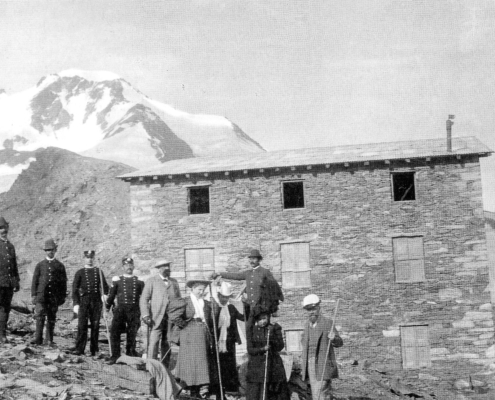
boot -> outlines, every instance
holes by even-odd
[[[51,347],[55,347],[55,344],[53,340],[54,332],[55,321],[47,321],[46,331],[45,340],[44,344],[49,346]]]
[[[7,319],[7,315],[5,312],[5,311],[4,307],[0,307],[0,344],[2,344],[6,342],[6,333]]]
[[[36,345],[41,345],[43,340],[43,336],[44,318],[40,317],[37,317],[36,322],[36,330],[34,339],[30,342],[31,344]]]

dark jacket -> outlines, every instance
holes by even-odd
[[[144,286],[144,282],[140,280],[135,276],[130,277],[122,276],[112,278],[112,286],[109,292],[109,296],[106,302],[107,307],[111,307],[114,303],[115,299],[117,299],[117,306],[126,304],[127,305],[135,305],[139,306],[140,297],[143,291]]]
[[[4,242],[5,241],[0,240],[0,287],[6,287],[19,288],[19,276],[15,249],[13,245],[8,241]]]
[[[278,353],[284,348],[283,334],[281,326],[278,323],[270,324],[265,327],[261,328],[253,324],[249,326],[246,333],[248,354],[250,355],[248,363],[246,382],[264,382],[265,374],[265,363],[267,355],[263,347],[267,345],[267,340],[268,330],[270,330],[270,336],[269,341],[270,345],[270,349],[268,353],[268,359],[267,382],[282,382],[286,381],[285,371],[282,359]]]
[[[246,303],[252,306],[256,305],[261,295],[262,287],[264,280],[268,280],[272,282],[276,281],[271,272],[267,269],[260,266],[254,269],[252,268],[238,272],[222,272],[221,277],[225,279],[238,280],[246,280],[246,286],[245,291],[247,295]],[[283,296],[280,291],[281,298],[278,300],[283,301]]]
[[[343,341],[334,326],[335,336],[331,343],[330,350],[327,360],[327,364],[326,368],[324,367],[327,349],[329,340],[328,335],[332,327],[332,320],[324,317],[321,314],[318,319],[316,327],[318,338],[318,343],[316,353],[316,373],[318,380],[329,380],[329,379],[338,378],[338,369],[335,355],[333,347],[343,347]],[[302,356],[302,369],[301,371],[302,379],[305,380],[309,378],[307,371],[308,355],[309,335],[310,324],[308,320],[305,325],[303,335],[301,340],[303,349]],[[323,369],[325,369],[325,375],[322,379]]]
[[[52,302],[60,306],[65,302],[67,287],[67,278],[65,266],[61,262],[56,259],[50,261],[46,259],[36,265],[32,281],[31,292],[31,296],[35,298],[35,303],[41,303]]]
[[[99,298],[104,294],[108,294],[109,288],[105,278],[103,277],[103,293],[101,293],[101,289],[102,285],[100,277],[103,275],[97,267],[88,268],[84,267],[76,272],[73,283],[73,289],[72,296],[74,305],[79,305],[82,297],[91,295],[91,296]]]

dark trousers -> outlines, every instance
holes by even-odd
[[[120,342],[122,333],[126,332],[126,355],[131,356],[136,356],[136,338],[140,325],[140,312],[139,305],[129,305],[125,304],[115,307],[113,313],[113,318],[110,330],[112,357],[119,357],[121,354]]]
[[[88,319],[89,321],[91,330],[90,343],[90,349],[91,353],[99,352],[98,341],[100,321],[102,310],[102,301],[98,295],[86,295],[81,298],[80,306],[78,316],[78,329],[75,347],[76,347],[76,350],[84,353],[88,337]]]
[[[48,343],[53,342],[53,338],[54,328],[56,320],[56,314],[58,310],[58,305],[54,302],[41,302],[35,304],[35,313],[34,317],[36,321],[36,327],[35,340],[36,344],[42,344],[43,338],[43,329],[45,324],[45,320],[47,321],[45,334],[45,338]]]
[[[268,382],[266,385],[266,394],[265,399],[276,400],[290,400],[291,397],[287,382]],[[262,400],[264,396],[263,395],[265,384],[262,382],[247,382],[246,395],[246,400]]]
[[[6,332],[7,324],[11,307],[12,297],[13,299],[14,289],[11,287],[0,287],[0,337],[6,337]]]

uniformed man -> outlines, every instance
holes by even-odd
[[[233,280],[246,280],[245,295],[243,299],[245,311],[245,318],[249,323],[250,309],[259,302],[262,292],[262,285],[269,283],[274,285],[277,298],[275,301],[284,301],[283,295],[278,284],[270,271],[259,264],[263,258],[257,249],[252,249],[249,254],[248,257],[251,268],[238,272],[222,272],[219,274],[213,274],[211,278],[216,279],[221,278]]]
[[[112,286],[106,302],[107,311],[114,305],[112,324],[110,330],[110,337],[112,353],[108,364],[114,364],[121,355],[120,340],[121,333],[126,332],[126,355],[136,357],[136,338],[140,325],[140,315],[139,302],[144,286],[144,282],[133,276],[134,264],[133,259],[125,256],[122,261],[124,272],[123,276],[117,276],[112,279]],[[117,298],[117,305],[113,304]]]
[[[105,301],[103,296],[108,294],[109,287],[100,269],[94,266],[94,262],[95,250],[88,250],[84,252],[84,258],[85,266],[76,272],[73,283],[73,297],[74,311],[78,316],[78,331],[75,346],[71,349],[75,355],[83,355],[85,351],[88,335],[88,321],[89,319],[91,329],[90,346],[91,355],[94,357],[99,350],[98,343],[99,328],[103,302]]]
[[[6,330],[14,292],[20,291],[20,282],[17,264],[15,248],[7,239],[9,228],[8,222],[2,217],[0,217],[0,344],[5,343],[6,341]]]
[[[47,319],[45,339],[45,345],[54,346],[53,337],[57,311],[59,306],[65,302],[67,287],[67,278],[65,266],[60,261],[55,258],[57,247],[53,239],[48,239],[44,245],[44,250],[46,255],[45,259],[36,265],[33,276],[31,290],[32,302],[35,307],[36,330],[35,337],[30,344],[42,345],[43,341],[43,330],[45,323]]]

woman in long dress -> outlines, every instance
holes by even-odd
[[[177,365],[175,374],[184,388],[190,390],[192,397],[197,397],[206,398],[209,386],[212,381],[212,374],[214,374],[214,368],[212,368],[212,354],[210,333],[212,328],[212,315],[210,302],[203,298],[208,281],[204,280],[190,280],[186,284],[191,290],[190,296],[183,299],[181,316],[173,321],[180,329],[179,337],[180,343]]]

